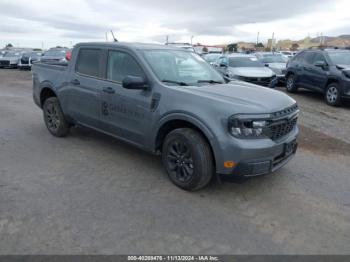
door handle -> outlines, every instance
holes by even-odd
[[[72,80],[71,79],[71,84],[76,85],[80,85],[80,81],[76,79]]]
[[[115,93],[115,89],[111,87],[104,87],[103,90],[103,92],[110,94],[114,94]]]

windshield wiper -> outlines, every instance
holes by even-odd
[[[223,82],[222,81],[210,80],[198,80],[197,83],[203,83],[218,84],[223,84]]]
[[[188,86],[188,84],[184,82],[171,80],[165,80],[167,79],[160,81],[166,83],[171,83],[176,84],[182,86]]]

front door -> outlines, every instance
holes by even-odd
[[[329,73],[329,70],[328,66],[323,67],[325,68],[315,66],[315,63],[318,62],[324,62],[326,66],[327,64],[327,62],[323,54],[318,53],[314,58],[313,63],[312,69],[310,71],[310,81],[313,86],[320,91],[323,92],[324,90],[325,85],[326,85]]]
[[[127,76],[139,76],[145,79],[145,75],[137,60],[129,53],[123,51],[113,50],[108,51],[108,59],[106,73],[106,81],[101,94],[101,120],[104,127],[107,131],[133,143],[140,145],[144,145],[146,141],[146,135],[152,121],[152,112],[151,108],[152,92],[149,90],[132,90],[123,88],[122,83],[123,79]]]

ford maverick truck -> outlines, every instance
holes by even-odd
[[[33,95],[35,103],[43,110],[44,121],[49,132],[54,136],[63,137],[67,135],[71,127],[75,125],[87,127],[120,139],[152,153],[160,155],[166,171],[171,181],[180,188],[192,191],[205,187],[215,175],[221,178],[250,177],[269,174],[284,166],[295,154],[297,147],[296,141],[298,133],[297,121],[299,110],[295,101],[282,92],[240,81],[227,82],[218,72],[195,53],[174,47],[161,45],[124,43],[85,43],[77,44],[72,51],[70,62],[57,64],[37,63],[33,64]]]

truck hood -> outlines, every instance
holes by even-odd
[[[240,111],[239,113],[272,113],[283,109],[293,105],[297,102],[287,95],[279,91],[274,90],[256,85],[250,84],[246,84],[240,81],[234,81],[227,84],[210,85],[197,87],[193,86],[186,87],[186,86],[178,88],[195,95],[205,97],[215,102],[228,104],[227,105],[232,108],[231,112]]]
[[[274,74],[274,72],[270,69],[266,67],[236,67],[234,68],[230,68],[230,72],[231,71],[233,75],[245,77],[272,77]]]

